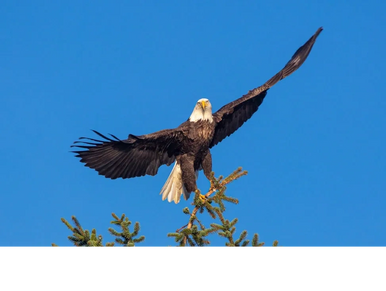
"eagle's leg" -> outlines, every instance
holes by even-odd
[[[196,174],[194,168],[194,157],[185,154],[179,157],[179,162],[181,169],[182,183],[183,181],[184,186],[188,193],[193,192],[200,191],[197,189],[196,178]]]
[[[210,151],[208,150],[206,154],[205,154],[201,165],[202,165],[203,170],[204,174],[210,182],[210,191],[216,188],[214,186],[211,178],[212,166],[212,159]]]

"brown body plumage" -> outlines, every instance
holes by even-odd
[[[173,169],[161,192],[163,198],[178,203],[182,193],[187,200],[191,192],[196,190],[197,172],[202,169],[208,179],[212,168],[212,160],[210,152],[210,148],[214,146],[235,131],[257,111],[269,88],[298,69],[306,59],[322,29],[320,27],[313,36],[301,47],[295,53],[283,69],[261,86],[249,91],[246,95],[224,106],[213,114],[209,100],[205,99],[199,100],[189,119],[174,129],[168,129],[145,135],[139,136],[129,135],[128,139],[121,140],[114,136],[108,137],[93,131],[103,139],[81,138],[72,146],[82,149],[74,151],[85,165],[96,170],[99,174],[112,179],[137,177],[147,175],[155,175],[161,165],[169,165],[175,161]]]

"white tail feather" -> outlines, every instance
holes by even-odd
[[[166,200],[166,197],[169,202],[173,201],[177,204],[180,200],[182,193],[184,196],[185,200],[189,198],[190,194],[187,191],[183,185],[182,180],[182,174],[180,166],[176,161],[174,165],[174,166],[166,182],[161,190],[160,194],[162,195],[162,200]]]

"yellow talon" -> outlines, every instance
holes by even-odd
[[[195,191],[196,195],[198,195],[198,198],[202,201],[200,202],[205,203],[207,201],[207,197],[205,195],[201,194],[201,193],[198,189],[196,190]]]

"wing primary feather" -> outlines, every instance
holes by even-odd
[[[95,139],[86,137],[81,137],[79,139],[81,140],[85,139],[93,141],[102,143],[106,141],[104,141]],[[81,142],[83,141],[79,141],[77,142]]]
[[[83,145],[85,146],[79,145],[73,145],[69,147],[75,147],[79,148],[90,149],[90,146],[87,146]],[[85,151],[79,151],[82,152],[87,152]]]
[[[117,141],[121,141],[119,138],[112,134],[109,135],[111,136],[117,140]]]
[[[113,142],[114,140],[111,139],[103,135],[95,130],[92,130],[93,132],[105,139]]]
[[[289,61],[288,61],[283,69],[265,83],[266,89],[270,88],[278,82],[291,74],[299,68],[304,62],[307,58],[316,40],[316,39],[323,29],[321,26],[310,39],[295,52]]]
[[[79,141],[75,141],[73,145],[70,146],[73,147],[78,147],[78,144],[82,143],[83,144],[91,145],[96,146],[100,145],[100,143],[95,143],[97,142],[92,143],[92,142]]]

